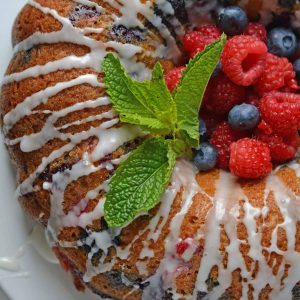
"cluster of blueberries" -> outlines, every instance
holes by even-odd
[[[282,27],[275,27],[270,30],[268,34],[267,44],[269,52],[275,55],[283,57],[288,57],[292,56],[295,52],[297,47],[297,38],[295,34],[291,29]],[[230,6],[222,9],[219,14],[217,22],[219,28],[229,36],[238,35],[244,31],[248,24],[248,18],[246,12],[238,6]]]
[[[291,57],[296,52],[297,44],[297,38],[294,32],[290,28],[278,27],[274,27],[268,33],[267,44],[269,52],[280,57]],[[222,9],[219,13],[217,21],[218,27],[229,36],[238,35],[244,31],[248,24],[248,18],[246,12],[238,6],[230,6]],[[259,122],[260,114],[256,106],[244,103],[233,107],[228,116],[228,123],[233,129],[238,131],[255,128]],[[198,149],[194,149],[193,154],[193,162],[200,171],[206,171],[215,167],[218,154],[216,148],[208,142],[207,131],[204,121],[200,118],[200,140],[203,141]],[[300,58],[294,61],[294,68],[298,82],[300,80]],[[220,62],[212,76],[216,76],[221,69]]]

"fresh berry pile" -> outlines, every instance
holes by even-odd
[[[294,159],[300,143],[298,131],[300,127],[300,97],[298,83],[300,79],[300,58],[297,59],[297,38],[293,31],[288,28],[275,27],[268,31],[262,23],[249,22],[246,13],[239,6],[230,6],[220,10],[216,26],[212,24],[206,24],[186,33],[183,39],[183,45],[187,57],[192,58],[220,37],[223,31],[229,36],[223,53],[206,89],[199,115],[199,131],[201,144],[199,148],[193,150],[193,162],[200,171],[210,170],[216,166],[222,169],[229,170],[235,175],[244,178],[259,178],[268,175],[276,164],[287,162]],[[168,87],[172,92],[179,82],[185,67],[181,66],[169,71],[165,78]]]

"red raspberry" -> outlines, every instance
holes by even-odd
[[[189,246],[189,244],[187,242],[183,241],[181,242],[179,242],[176,246],[176,253],[181,256],[186,250]]]
[[[267,33],[264,25],[260,23],[258,23],[250,22],[246,28],[243,34],[246,35],[254,36],[260,40],[266,43],[267,41]]]
[[[230,81],[225,75],[221,73],[216,77],[212,79],[210,85],[209,83],[210,89],[210,94],[208,98],[205,103],[208,110],[216,114],[220,115],[224,115],[228,113],[234,106],[241,103],[245,101],[246,96],[245,92],[245,88],[237,85]]]
[[[300,138],[298,132],[299,131],[292,133],[288,136],[285,136],[284,139],[285,143],[295,148],[296,149],[298,149],[300,146]]]
[[[221,35],[221,33],[219,29],[216,25],[210,24],[205,24],[198,27],[197,27],[196,31],[201,33],[203,35],[207,37],[214,38],[215,40],[219,38]]]
[[[245,178],[258,178],[263,177],[267,175],[271,172],[272,168],[271,158],[270,154],[270,150],[267,144],[254,139],[246,138],[237,141],[230,146],[230,169],[233,174],[240,177]]]
[[[206,108],[206,104],[208,103],[211,92],[212,83],[212,79],[211,79],[208,84],[206,88],[205,93],[204,93],[201,105],[201,109],[205,109]]]
[[[228,169],[229,165],[230,151],[230,145],[234,142],[245,136],[247,134],[244,132],[238,132],[233,130],[228,123],[229,122],[223,122],[216,126],[211,135],[210,143],[214,145],[217,148],[218,152],[218,159],[217,166],[222,169]]]
[[[260,102],[260,98],[254,91],[250,90],[249,92],[248,90],[248,98],[246,99],[246,103],[253,105],[257,107],[259,107]]]
[[[282,57],[278,57],[272,54],[268,53],[266,58],[266,62],[264,71],[261,76],[255,84],[256,89],[261,96],[265,93],[276,90],[280,90],[282,91],[288,89],[288,91],[296,91],[298,88],[297,82],[295,78],[295,73],[293,69],[293,65],[289,62],[287,58]]]
[[[228,146],[228,149],[222,148],[218,149],[218,154],[217,167],[222,169],[227,170],[229,169],[230,153],[230,149]]]
[[[166,84],[168,88],[171,92],[175,89],[180,82],[182,75],[182,71],[185,70],[186,67],[182,66],[180,67],[178,67],[171,70],[165,75],[165,78]]]
[[[208,45],[217,40],[220,36],[221,35],[219,29],[214,25],[203,25],[196,30],[198,31],[194,31],[186,33],[183,38],[183,44],[186,51],[189,55],[190,57],[194,57],[197,53],[203,51],[207,45]]]
[[[269,135],[273,133],[273,130],[269,124],[268,124],[263,120],[261,120],[261,121],[257,126],[258,129],[265,134]]]
[[[262,74],[264,70],[265,63],[267,51],[267,46],[263,42],[252,36],[240,35],[239,36],[235,36],[226,43],[221,59],[223,72],[237,85],[248,86],[252,85]]]
[[[219,116],[214,114],[215,113],[208,112],[204,107],[200,112],[200,116],[204,121],[206,125],[207,129],[208,135],[211,135],[212,132],[216,127],[219,124],[226,119],[224,118]]]
[[[274,134],[268,135],[263,133],[258,130],[256,134],[257,139],[265,143],[269,146],[270,150],[270,154],[273,162],[284,162],[290,160],[294,158],[296,153],[296,148],[290,145],[280,136],[276,134]]]
[[[261,116],[264,121],[271,127],[274,132],[279,134],[283,136],[289,136],[292,132],[296,132],[300,127],[300,95],[296,94],[288,93],[283,93],[274,91],[266,94],[264,96],[261,100],[260,106]]]

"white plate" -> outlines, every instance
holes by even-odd
[[[57,265],[45,261],[31,245],[27,245],[23,255],[19,258],[20,268],[18,272],[5,271],[0,269],[0,286],[7,294],[11,300],[71,300],[91,300],[100,298],[89,294],[82,294],[77,292],[73,286],[71,278]],[[19,247],[23,245],[32,229],[32,224],[23,214],[20,207],[14,196],[15,184],[13,169],[11,165],[3,143],[3,136],[0,134],[0,238],[0,257],[11,257],[17,254]],[[0,12],[1,27],[0,34],[0,78],[2,79],[3,74],[12,55],[12,50],[10,41],[11,29],[14,19],[20,9],[26,2],[26,0],[9,0],[2,4]],[[3,300],[3,297],[0,292],[0,299]]]

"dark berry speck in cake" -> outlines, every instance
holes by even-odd
[[[110,33],[111,37],[119,41],[122,40],[123,40],[128,43],[136,41],[137,42],[143,41],[144,39],[144,33],[141,29],[136,27],[134,28],[128,28],[123,25],[114,25],[111,30]]]
[[[183,23],[187,22],[188,18],[187,13],[185,6],[185,1],[183,0],[169,0],[169,2],[172,6],[175,12],[175,14],[179,21]]]
[[[69,17],[69,18],[72,23],[73,24],[81,20],[86,20],[91,19],[97,17],[101,15],[100,12],[97,11],[96,7],[86,6],[88,5],[77,4],[74,8]]]

